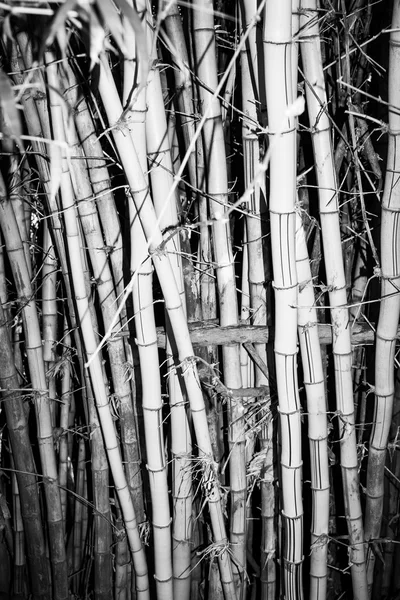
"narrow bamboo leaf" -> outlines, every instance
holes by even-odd
[[[122,54],[128,58],[132,58],[128,56],[129,50],[126,46],[124,39],[124,28],[120,16],[115,9],[114,4],[113,4],[107,0],[105,1],[99,1],[98,6],[104,25],[109,31],[113,37]]]
[[[39,54],[39,62],[41,62],[45,49],[53,43],[55,38],[60,39],[60,30],[65,28],[65,23],[68,17],[68,13],[77,6],[77,0],[66,0],[66,2],[60,6],[58,10],[55,14],[47,30],[45,30],[42,43]]]
[[[89,41],[90,47],[89,51],[90,59],[90,72],[95,68],[93,67],[99,63],[99,57],[101,53],[105,47],[105,42],[106,34],[98,19],[96,14],[92,10],[90,13],[90,32]]]
[[[136,37],[136,44],[139,57],[140,80],[140,84],[136,93],[136,97],[138,96],[146,84],[148,74],[149,62],[149,58],[147,48],[145,32],[138,14],[135,9],[126,2],[126,0],[114,0],[117,6],[128,20]],[[98,0],[98,5],[108,3],[108,0]],[[130,106],[133,103],[132,98],[130,100]],[[129,107],[125,107],[126,110]]]

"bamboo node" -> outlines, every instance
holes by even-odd
[[[319,535],[315,541],[310,545],[310,556],[313,551],[314,551],[327,545],[329,541],[329,536],[324,533]]]

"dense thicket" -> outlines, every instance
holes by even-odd
[[[397,347],[400,302],[399,185],[400,85],[400,2],[281,0],[231,2],[115,0],[18,1],[0,3],[1,43],[0,74],[0,390],[1,394],[0,551],[0,598],[65,599],[69,598],[186,600],[396,598],[400,595],[399,460],[400,395]]]

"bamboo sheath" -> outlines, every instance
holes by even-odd
[[[43,358],[42,343],[37,310],[24,251],[12,205],[7,199],[7,194],[4,182],[1,177],[0,184],[2,201],[0,207],[0,223],[13,274],[21,309],[25,335],[25,345],[32,384],[34,391],[34,401],[38,432],[38,440],[45,491],[53,576],[54,598],[61,600],[68,597],[67,566],[63,534],[61,501],[57,481],[58,476],[53,438],[53,426]]]
[[[385,183],[382,199],[381,234],[381,300],[376,339],[375,361],[375,407],[372,431],[370,437],[367,474],[365,533],[366,540],[369,544],[367,559],[369,593],[371,593],[375,561],[374,540],[380,537],[382,520],[384,493],[384,482],[386,451],[393,410],[394,390],[394,360],[396,348],[396,338],[400,309],[400,246],[398,228],[400,213],[400,189],[398,177],[400,169],[400,153],[397,148],[400,138],[400,118],[397,111],[390,108],[400,106],[400,93],[398,87],[400,48],[400,2],[396,0],[393,4],[392,24],[389,46],[389,89],[388,93],[389,111],[389,139]]]
[[[296,267],[299,284],[298,303],[298,332],[304,376],[303,377],[307,398],[308,432],[310,450],[312,505],[310,575],[310,600],[322,600],[326,599],[328,570],[327,563],[330,490],[329,489],[328,440],[328,431],[325,394],[325,382],[317,327],[317,312],[314,306],[314,291],[304,230],[300,215],[296,211]]]
[[[267,0],[264,19],[264,42],[265,78],[269,135],[271,148],[270,169],[270,203],[272,256],[275,298],[275,339],[274,344],[281,438],[282,504],[283,550],[283,580],[285,597],[289,599],[299,599],[303,597],[302,573],[303,551],[302,461],[300,408],[297,379],[297,284],[295,258],[295,215],[296,165],[296,124],[291,106],[294,101],[291,45],[292,41],[291,19],[292,15],[291,0],[286,0],[278,4]]]
[[[169,259],[160,249],[164,243],[150,198],[146,193],[147,187],[144,178],[138,179],[139,167],[136,163],[138,159],[130,137],[124,135],[119,126],[115,127],[122,113],[122,107],[109,72],[103,64],[100,73],[99,88],[109,122],[113,127],[113,137],[130,187],[134,190],[144,190],[145,193],[134,193],[134,200],[146,236],[148,249],[158,276],[176,345],[192,413],[193,422],[199,451],[206,465],[206,472],[209,478],[206,490],[215,542],[220,549],[219,562],[225,594],[228,599],[234,599],[236,595],[232,577],[232,570],[221,507],[220,493],[212,460],[212,450],[206,418],[204,402],[193,357],[193,350],[189,335],[187,323]],[[147,259],[147,255],[142,255],[140,262]],[[137,275],[133,274],[133,282]]]
[[[47,67],[47,74],[49,82],[52,122],[55,139],[62,144],[61,165],[62,171],[60,175],[61,194],[64,212],[64,220],[71,263],[74,267],[72,273],[75,297],[86,354],[89,358],[95,354],[97,343],[92,326],[88,299],[83,271],[81,252],[72,185],[65,149],[65,135],[63,123],[63,111],[57,91],[57,68],[55,63],[49,63]],[[100,359],[96,354],[90,365],[90,377],[109,461],[124,518],[136,575],[136,585],[138,598],[145,600],[149,597],[149,587],[146,561],[138,530],[132,499],[127,484],[109,404],[109,400],[104,384]]]
[[[354,600],[364,600],[368,596],[365,564],[364,535],[360,498],[352,378],[352,364],[351,341],[344,270],[342,256],[337,187],[330,133],[330,123],[325,108],[327,104],[321,54],[316,1],[307,0],[302,3],[301,23],[302,27],[302,41],[300,45],[306,82],[307,108],[310,122],[319,195],[319,203],[324,252],[324,258],[331,311],[331,321],[334,329],[333,344],[337,409],[339,423],[342,477],[343,481],[345,509],[349,538],[349,557],[353,587]]]
[[[210,3],[206,0],[196,0],[192,20],[196,72],[200,80],[199,91],[202,114],[207,113],[202,132],[204,151],[206,189],[209,199],[209,209],[212,222],[212,245],[217,284],[221,325],[238,325],[238,308],[233,253],[229,222],[228,186],[224,137],[220,101],[212,95],[218,84],[213,12],[208,10]],[[244,593],[245,585],[244,573],[246,565],[246,498],[247,490],[245,452],[245,432],[243,403],[239,401],[231,401],[228,406],[229,422],[229,467],[231,510],[230,540],[236,569],[235,575],[239,594]],[[222,347],[224,381],[227,386],[241,388],[240,350],[238,345]]]

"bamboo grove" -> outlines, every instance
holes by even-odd
[[[0,598],[127,600],[320,600],[340,598],[363,600],[400,597],[400,372],[397,349],[400,303],[400,152],[400,1],[340,0],[244,0],[240,2],[197,0],[64,0],[12,0],[0,3],[1,42],[0,83]]]

